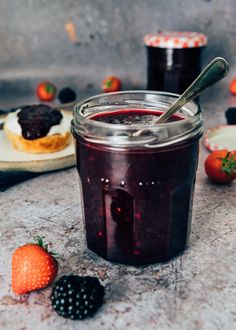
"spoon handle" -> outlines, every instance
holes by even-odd
[[[170,107],[167,111],[162,114],[153,124],[154,125],[158,123],[162,123],[167,121],[169,117],[188,102],[196,97],[201,94],[201,92],[221,79],[228,73],[229,69],[228,64],[225,59],[220,57],[216,57],[213,61],[209,63],[206,67],[200,74],[186,90]]]

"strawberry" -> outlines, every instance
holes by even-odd
[[[226,183],[231,181],[235,179],[236,177],[236,153],[234,152],[229,152],[226,150],[217,150],[219,151],[214,151],[209,155],[205,161],[205,169],[206,173],[211,181],[221,183]]]
[[[24,294],[29,292],[35,290],[43,288],[47,286],[53,282],[57,274],[58,268],[58,264],[55,258],[55,253],[48,251],[48,245],[43,245],[43,240],[39,236],[37,239],[38,243],[29,243],[16,249],[12,256],[12,290],[17,294]]]
[[[56,88],[51,82],[45,81],[43,82],[41,82],[37,87],[37,88],[36,92],[39,100],[44,102],[48,102],[52,101],[55,97],[56,93]]]
[[[113,92],[120,91],[121,87],[121,80],[117,77],[113,76],[109,76],[105,78],[102,83],[102,88],[104,92]]]
[[[229,88],[231,93],[235,95],[236,95],[236,78],[234,78],[230,83],[230,84]]]

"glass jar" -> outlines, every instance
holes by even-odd
[[[156,116],[165,111],[176,100],[177,94],[143,91],[129,91],[123,92],[102,94],[82,101],[76,105],[72,125],[72,131],[75,141],[77,160],[77,167],[82,186],[87,244],[89,249],[106,259],[112,261],[136,265],[165,261],[183,251],[187,243],[190,229],[193,195],[198,156],[199,139],[203,132],[202,112],[198,104],[190,102],[178,112],[172,122],[165,123],[154,126],[145,123],[147,118],[157,120]],[[120,123],[122,115],[126,121],[127,125]],[[141,118],[141,122],[133,123],[137,118]],[[137,133],[142,129],[142,134]]]
[[[207,43],[207,39],[204,34],[195,32],[161,32],[154,34],[149,34],[144,37],[144,41],[147,51],[147,89],[152,90],[172,92],[181,94],[195,79],[201,73],[201,61],[202,51]]]

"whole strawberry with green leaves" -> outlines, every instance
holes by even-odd
[[[14,252],[12,256],[12,290],[17,294],[23,294],[39,289],[43,288],[47,286],[53,282],[57,275],[58,269],[58,263],[56,259],[55,260],[56,254],[53,252],[49,252],[48,245],[43,243],[43,239],[37,236],[37,243],[29,243],[18,248]]]
[[[121,90],[121,81],[118,77],[114,76],[109,76],[105,78],[102,83],[102,88],[105,93],[112,92],[116,92]]]
[[[207,158],[205,161],[205,169],[206,173],[211,181],[219,183],[226,183],[232,181],[236,178],[236,151],[232,151],[230,152],[226,150],[216,150],[218,151],[213,151]]]

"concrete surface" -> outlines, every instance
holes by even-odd
[[[92,330],[154,329],[189,330],[226,330],[236,329],[236,235],[236,182],[223,186],[210,183],[204,174],[203,163],[207,153],[202,143],[196,185],[190,246],[181,256],[163,264],[156,264],[145,267],[125,266],[108,262],[88,251],[85,244],[83,224],[81,217],[81,199],[76,170],[72,169],[41,176],[13,187],[0,194],[0,330],[71,330],[75,329]],[[51,287],[22,297],[17,297],[11,292],[10,281],[10,263],[11,255],[15,248],[30,241],[34,235],[43,235],[61,255],[59,274],[98,275],[106,289],[105,303],[93,318],[82,321],[73,321],[60,318],[50,307],[50,299]],[[220,94],[215,92],[211,97],[204,101],[205,121],[207,127],[225,123],[224,112],[228,105],[236,104],[236,100],[228,96],[227,89]]]

